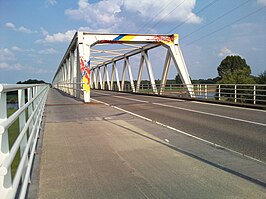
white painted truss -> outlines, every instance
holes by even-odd
[[[125,91],[125,85],[129,83],[131,92],[139,92],[143,73],[143,69],[146,65],[149,80],[154,94],[163,94],[168,74],[171,61],[173,62],[184,85],[191,85],[191,83],[182,53],[178,43],[178,35],[176,34],[171,35],[129,34],[105,34],[81,32],[77,32],[73,38],[55,74],[53,81],[53,86],[76,97],[80,97],[83,92],[85,102],[90,102],[90,89],[97,89],[110,90]],[[156,86],[153,70],[149,54],[149,50],[163,46],[167,50],[159,87]],[[140,54],[138,76],[134,79],[131,66],[130,58],[139,54]],[[187,92],[190,97],[194,97],[193,87],[187,86]],[[123,67],[118,69],[117,63],[123,61]],[[126,75],[128,79],[126,82]]]

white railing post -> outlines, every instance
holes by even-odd
[[[254,85],[253,90],[253,104],[256,104],[256,85]]]
[[[221,85],[219,83],[218,88],[218,95],[220,101],[221,99]]]
[[[0,172],[0,189],[1,197],[3,197],[4,198],[12,187],[11,169],[10,168],[6,170],[5,169],[1,169]],[[0,126],[0,165],[2,165],[4,159],[8,156],[9,156],[10,151],[9,150],[8,131],[7,129],[4,129],[4,127]],[[7,119],[7,96],[5,92],[0,92],[0,121],[3,121]]]
[[[25,104],[25,89],[19,89],[18,92],[18,105],[19,109],[23,107]],[[20,115],[19,118],[19,131],[20,133],[23,129],[26,123],[26,115],[24,110]],[[27,135],[26,133],[21,141],[20,146],[20,157],[22,157],[27,144]],[[24,165],[24,168],[22,174],[22,178],[24,181],[24,179],[25,174],[26,168]],[[29,162],[28,161],[28,157],[25,162],[25,165]]]
[[[208,92],[207,94],[208,90],[207,92],[207,87],[206,83],[204,87],[205,99],[209,98],[208,97]]]
[[[234,101],[236,104],[237,100],[237,85],[235,85],[234,88]]]

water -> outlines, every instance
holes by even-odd
[[[7,109],[18,109],[18,103],[8,103],[7,105]]]

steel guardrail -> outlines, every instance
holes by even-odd
[[[30,180],[30,175],[40,130],[49,87],[47,84],[30,84],[28,85],[24,84],[19,85],[15,84],[0,84],[0,194],[2,199],[25,198],[25,197]],[[17,97],[19,108],[8,117],[7,110],[8,99],[7,96],[11,93]],[[9,146],[10,127],[18,120],[19,124],[17,132],[12,132],[18,134],[12,146]],[[20,154],[19,162],[14,174],[11,174],[11,167],[17,153]]]

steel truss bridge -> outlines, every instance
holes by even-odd
[[[128,79],[130,83],[130,90],[133,92],[139,92],[142,79],[144,65],[146,66],[151,87],[154,94],[162,94],[165,88],[167,78],[171,61],[173,62],[181,79],[183,84],[186,85],[186,89],[189,97],[193,97],[194,93],[186,66],[178,41],[178,34],[168,35],[152,35],[148,34],[144,35],[136,34],[101,34],[82,32],[77,32],[74,37],[59,66],[52,82],[55,87],[64,90],[73,90],[72,95],[78,98],[83,90],[84,102],[90,102],[90,88],[114,90],[115,85],[118,91],[125,91],[125,87],[126,73],[128,73]],[[160,82],[159,89],[156,87],[153,69],[151,63],[149,56],[149,50],[161,47],[168,49],[166,55]],[[138,75],[136,80],[133,78],[130,58],[139,59]],[[119,77],[117,62],[122,60],[124,62],[121,74],[121,77]],[[111,71],[111,78],[109,75],[109,71]]]
[[[52,84],[56,89],[49,89],[49,85],[16,85],[0,84],[0,198],[26,198],[30,186],[39,186],[39,198],[75,198],[79,196],[85,198],[117,197],[148,198],[190,197],[214,198],[218,195],[231,197],[252,198],[265,198],[266,176],[265,178],[266,164],[265,145],[266,111],[254,109],[219,105],[202,102],[133,94],[142,92],[157,95],[169,94],[191,98],[230,100],[234,102],[248,101],[253,107],[265,109],[266,99],[265,95],[266,85],[192,85],[178,41],[178,35],[102,34],[98,33],[76,32],[54,76]],[[165,49],[160,82],[156,85],[150,52],[154,49]],[[171,65],[174,65],[182,81],[182,85],[167,85],[167,78]],[[36,155],[42,157],[40,179],[34,181],[32,176],[33,164]],[[18,100],[18,108],[9,113],[8,98],[10,93],[15,94]],[[35,152],[42,133],[44,136],[41,151]],[[142,85],[145,66],[147,70],[148,84]],[[84,103],[66,95],[84,99],[84,102],[91,102],[91,95],[95,103]],[[137,67],[137,74],[134,79],[133,71]],[[14,161],[18,161],[15,168]],[[37,198],[36,194],[30,198]]]

